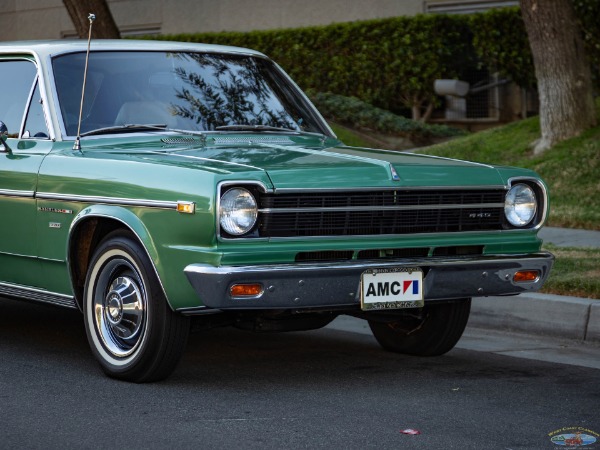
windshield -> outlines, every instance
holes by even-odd
[[[112,52],[90,52],[81,128],[82,133],[104,128],[135,124],[150,124],[191,131],[215,131],[218,127],[251,125],[330,134],[319,118],[297,90],[270,60],[244,55],[183,52]],[[60,108],[67,135],[74,136],[77,131],[85,57],[83,52],[58,56],[53,59],[53,69]]]

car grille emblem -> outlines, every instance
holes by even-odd
[[[471,213],[467,216],[471,219],[482,218],[490,218],[492,217],[492,213],[486,212],[481,212],[479,213]]]
[[[390,169],[393,182],[394,181],[400,181],[400,178],[392,164],[390,164]]]

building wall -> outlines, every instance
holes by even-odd
[[[292,28],[316,25],[325,25],[335,22],[344,22],[415,14],[425,12],[430,5],[486,3],[490,0],[344,0],[133,0],[108,0],[115,21],[124,34],[147,33],[169,34],[187,32],[244,31],[262,29]],[[75,31],[62,0],[0,0],[0,40],[47,39],[75,36]]]

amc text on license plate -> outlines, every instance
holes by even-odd
[[[423,286],[423,273],[421,269],[417,268],[394,268],[390,269],[370,269],[362,273],[361,278],[361,308],[364,310],[375,310],[409,308],[423,307],[424,303]]]

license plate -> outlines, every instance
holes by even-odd
[[[417,268],[387,268],[385,269],[369,269],[362,273],[361,278],[361,308],[364,310],[378,310],[412,308],[424,307],[423,282],[423,273],[421,269]]]

